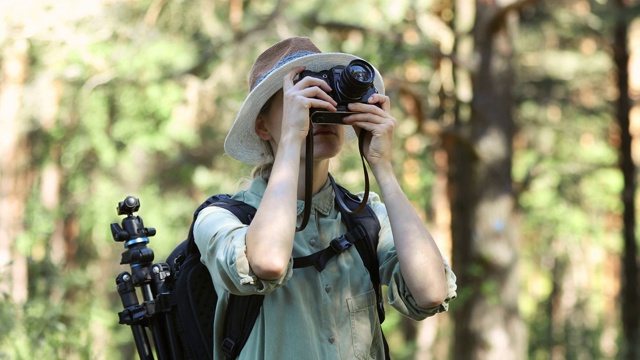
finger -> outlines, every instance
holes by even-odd
[[[375,116],[371,116],[370,114],[359,113],[355,113],[348,116],[343,119],[345,123],[354,126],[360,127],[370,131],[374,128],[391,121],[387,121],[383,118]]]
[[[326,101],[320,99],[314,98],[305,98],[305,107],[308,109],[312,108],[321,109],[325,109],[331,111],[337,111],[336,107],[332,104]]]
[[[376,93],[371,96],[368,100],[369,105],[370,104],[376,104],[380,107],[386,112],[390,111],[390,99],[388,96]]]
[[[330,92],[333,90],[332,89],[327,82],[321,79],[319,79],[314,77],[308,76],[303,78],[295,84],[301,88],[304,88],[311,87],[315,86],[320,88],[326,92]]]
[[[293,68],[290,72],[285,75],[283,79],[283,89],[285,90],[289,89],[294,86],[294,81],[298,74],[305,70],[305,66],[298,66]]]
[[[364,128],[367,130],[371,131],[375,128],[379,129],[379,131],[388,131],[385,129],[389,128],[393,129],[396,123],[396,119],[385,113],[381,116],[369,113],[357,112],[344,118],[344,122],[347,124]]]
[[[374,104],[368,104],[356,102],[357,103],[352,103],[348,104],[348,110],[359,113],[370,114],[376,115],[382,117],[389,116],[385,109],[379,107]]]
[[[338,103],[329,95],[322,89],[318,87],[314,86],[315,87],[310,87],[302,90],[298,93],[301,95],[308,98],[315,98],[326,101],[326,102],[330,103],[333,107],[337,106]]]

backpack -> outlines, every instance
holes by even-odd
[[[168,257],[167,263],[171,268],[172,276],[165,282],[163,292],[168,295],[171,321],[175,336],[174,345],[181,349],[185,359],[211,359],[213,354],[213,322],[217,300],[217,296],[208,269],[200,260],[201,255],[195,244],[193,232],[194,223],[200,211],[209,206],[221,207],[233,213],[239,220],[248,225],[256,212],[255,208],[243,202],[232,199],[228,194],[211,196],[195,210],[188,236]],[[339,203],[347,206],[348,210],[338,206],[347,227],[347,233],[332,240],[329,247],[307,256],[294,259],[294,269],[313,265],[318,271],[322,271],[330,259],[355,245],[370,275],[377,299],[377,310],[380,322],[384,321],[384,313],[377,255],[378,234],[380,229],[380,224],[373,210],[367,205],[364,210],[357,213],[352,212],[359,204],[359,198],[331,180]],[[230,294],[224,324],[225,331],[222,349],[227,359],[235,359],[239,355],[249,336],[260,312],[264,295],[239,296]],[[383,338],[386,357],[389,359],[387,341]]]

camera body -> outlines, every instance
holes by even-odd
[[[338,104],[336,112],[313,108],[310,111],[310,118],[313,123],[324,124],[337,124],[344,125],[343,118],[355,112],[348,110],[348,104],[358,102],[363,103],[367,103],[370,96],[378,92],[373,83],[375,72],[374,68],[364,60],[358,59],[351,61],[347,66],[335,66],[330,69],[317,72],[306,70],[300,74],[300,79],[308,76],[320,79],[324,81],[331,87],[332,91],[328,93]]]

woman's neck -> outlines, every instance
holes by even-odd
[[[328,178],[329,161],[327,158],[326,160],[316,161],[313,162],[313,167],[312,192],[313,196],[321,190],[325,184]],[[300,166],[298,186],[297,193],[297,197],[300,201],[305,199],[306,178],[305,163],[303,158]]]

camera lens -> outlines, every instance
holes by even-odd
[[[342,98],[353,101],[361,99],[368,91],[372,87],[374,78],[374,69],[370,64],[363,60],[357,59],[350,62],[341,73],[339,79],[338,90]]]
[[[369,71],[369,70],[362,66],[363,65],[356,64],[352,66],[347,68],[347,70],[352,78],[358,81],[358,82],[365,83],[371,82],[372,75]]]

